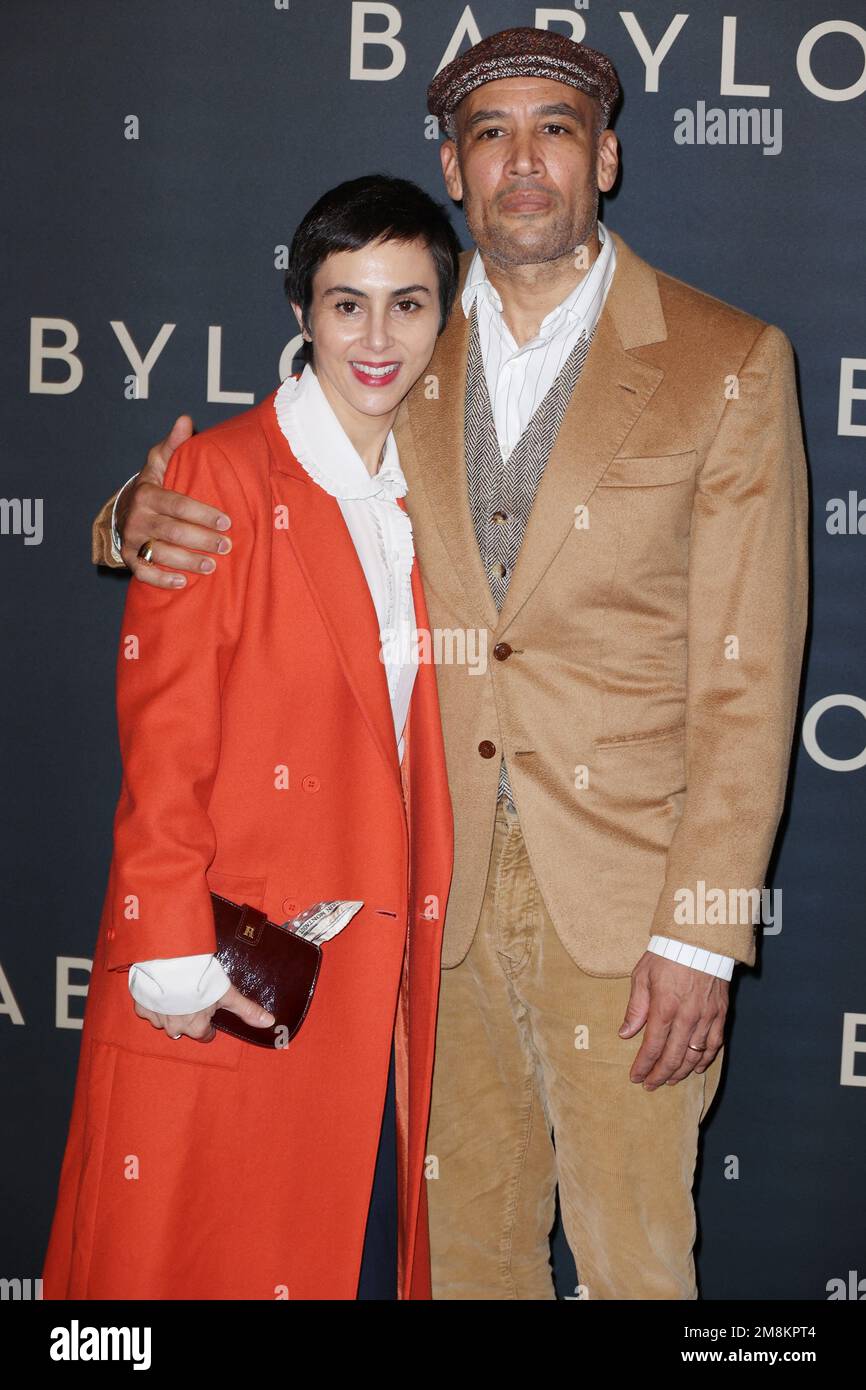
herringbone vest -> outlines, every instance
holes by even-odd
[[[582,334],[508,458],[503,460],[488,392],[478,332],[476,306],[471,309],[465,409],[465,452],[469,500],[476,538],[497,610],[501,609],[519,553],[535,495],[592,341]],[[500,768],[499,797],[513,798],[504,758]]]

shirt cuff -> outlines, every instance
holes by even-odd
[[[212,953],[139,962],[130,967],[128,978],[129,990],[135,1000],[143,1006],[159,1014],[176,1015],[196,1013],[219,1000],[231,984],[219,960]]]
[[[731,980],[736,959],[716,953],[660,935],[653,935],[648,944],[647,949],[666,958],[726,980]]]
[[[116,523],[116,512],[119,499],[128,484],[138,477],[138,473],[134,473],[118,491],[115,497],[111,514],[111,555],[117,564],[122,564],[121,546],[122,542]]]

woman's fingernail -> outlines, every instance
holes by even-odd
[[[215,525],[216,525],[216,529],[223,530],[229,529],[231,524],[229,516],[221,515],[217,519]]]
[[[231,548],[231,541],[227,538],[223,538],[218,544],[217,549],[219,553],[226,554]]]
[[[215,568],[215,561],[209,559],[205,559],[200,562],[200,570],[205,573],[212,572]]]

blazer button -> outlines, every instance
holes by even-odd
[[[488,571],[491,578],[495,578],[504,579],[506,576],[506,566],[500,561],[496,561],[491,564]]]
[[[493,649],[493,654],[496,659],[502,661],[507,660],[512,653],[512,649],[508,643],[500,642],[495,645]]]
[[[282,901],[282,910],[286,915],[289,919],[298,913],[298,901],[288,898]]]
[[[481,756],[488,759],[493,757],[497,751],[494,743],[488,740],[484,740],[478,745],[478,750]]]
[[[314,776],[307,776],[302,779],[302,789],[306,792],[318,792],[320,789],[320,780]]]

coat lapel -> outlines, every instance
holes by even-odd
[[[261,403],[262,421],[270,446],[273,506],[286,505],[289,523],[286,534],[339,658],[347,680],[371,734],[399,789],[400,777],[393,718],[384,663],[380,659],[380,635],[375,606],[358,556],[337,500],[317,485],[294,457],[277,421],[273,403],[275,391]]]

